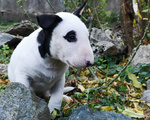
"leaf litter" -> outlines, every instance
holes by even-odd
[[[88,69],[82,69],[80,76],[80,77],[76,78],[75,75],[71,75],[75,77],[69,81],[73,81],[72,80],[76,81],[76,86],[78,89],[78,91],[74,91],[71,96],[73,100],[73,102],[66,103],[67,105],[62,110],[64,114],[68,111],[65,109],[72,110],[77,107],[83,105],[87,105],[93,110],[107,111],[111,111],[124,114],[124,115],[140,120],[149,120],[150,118],[150,103],[147,103],[139,98],[143,97],[142,96],[143,91],[146,89],[146,82],[150,77],[150,75],[142,79],[145,82],[141,82],[140,70],[141,70],[146,66],[142,67],[135,67],[129,66],[125,72],[116,80],[118,81],[113,82],[109,87],[105,88],[104,87],[118,75],[117,72],[118,67],[113,69],[117,70],[112,74],[107,74],[108,70],[107,68],[102,72],[101,70],[93,68],[93,70],[97,76],[99,78],[97,79],[92,79],[90,75],[90,73]],[[136,69],[141,69],[137,71],[140,74],[137,74]],[[122,66],[126,64],[122,63]],[[104,74],[105,71],[106,74]]]
[[[53,119],[54,119],[61,116],[62,117],[67,117],[70,115],[71,111],[80,106],[85,105],[89,106],[94,112],[94,110],[105,111],[111,111],[124,114],[124,115],[140,120],[149,120],[150,118],[150,103],[146,103],[146,102],[140,99],[144,90],[145,90],[146,84],[147,83],[139,82],[141,76],[138,75],[132,71],[130,67],[127,69],[126,73],[122,73],[124,74],[118,78],[117,81],[113,82],[109,87],[105,88],[104,87],[118,75],[117,73],[117,69],[120,70],[120,67],[112,68],[116,70],[113,74],[109,74],[107,68],[103,69],[103,71],[94,67],[91,67],[98,78],[99,79],[93,79],[91,75],[90,74],[89,69],[82,69],[80,75],[81,76],[76,77],[75,73],[67,77],[66,87],[67,86],[73,86],[77,88],[73,91],[66,94],[71,97],[73,101],[69,100],[67,101],[63,101],[61,111],[55,110],[52,114]],[[6,73],[2,73],[4,74],[0,74],[0,93],[9,83],[9,81]],[[150,78],[150,76],[148,76],[143,79],[146,80]],[[126,63],[122,63],[122,67],[124,64]],[[142,69],[141,67],[140,65],[140,69]],[[106,74],[103,73],[105,72]]]

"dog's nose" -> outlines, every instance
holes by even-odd
[[[87,67],[92,65],[93,64],[89,61],[87,61],[86,64]]]

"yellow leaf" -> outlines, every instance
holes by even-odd
[[[138,9],[137,13],[140,19],[142,19],[142,17],[139,10]]]
[[[137,25],[135,18],[133,21],[133,27],[136,27]]]
[[[63,112],[66,113],[68,109],[70,109],[69,105],[67,104],[66,104],[63,109]]]
[[[129,94],[133,97],[137,97],[141,96],[141,93],[134,92]]]
[[[143,18],[143,20],[148,20],[148,18]]]
[[[114,88],[110,88],[109,86],[108,92],[109,94],[114,93],[118,96],[120,96],[120,95]]]
[[[150,103],[146,103],[149,107],[150,107]]]
[[[137,3],[137,0],[135,0],[135,3]]]
[[[118,111],[121,112],[123,110],[121,109],[117,106]]]
[[[139,102],[143,103],[144,101],[140,99],[132,98],[134,97],[129,97],[128,100],[132,102]]]
[[[78,88],[83,92],[85,91],[85,88],[81,85],[78,84]]]
[[[103,111],[112,111],[112,107],[108,106],[102,106],[101,109]]]
[[[86,100],[81,100],[81,103],[85,105],[86,105],[88,101]]]
[[[125,110],[121,113],[123,114],[130,117],[139,118],[145,118],[145,116],[143,112],[144,111],[141,111],[135,110],[131,108],[125,108]],[[136,113],[136,111],[137,111],[137,112]]]
[[[57,115],[57,111],[55,109],[52,113],[52,116],[53,120],[55,119]]]
[[[133,82],[134,87],[139,88],[142,90],[142,84],[139,82],[138,81],[136,76],[128,71],[127,73],[128,73],[129,80],[130,78]]]
[[[73,101],[71,100],[66,100],[68,101],[64,101],[67,102],[69,104]]]
[[[89,13],[91,13],[91,9],[90,8],[88,9]]]

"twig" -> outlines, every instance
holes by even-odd
[[[71,1],[73,4],[76,9],[77,7],[77,6],[74,1],[75,0],[71,0]]]
[[[80,76],[81,70],[82,69],[78,69],[76,75],[76,77]]]
[[[35,29],[33,25],[32,20],[28,13],[25,9],[23,5],[23,1],[20,1],[18,5],[21,4],[20,8],[24,11],[25,14],[28,18],[30,22],[31,26],[33,29],[34,31]]]
[[[126,65],[118,74],[114,79],[105,86],[102,88],[107,88],[108,87],[114,82],[121,76],[122,72],[124,72],[129,65],[132,61],[136,54],[144,39],[145,38],[148,31],[150,27],[150,22],[149,20],[148,25],[146,28],[142,38],[141,39],[138,45],[135,50],[135,52],[134,52],[129,60]]]
[[[96,79],[98,78],[95,74],[93,70],[92,71],[91,67],[88,67],[88,69],[93,76],[95,80]]]
[[[96,8],[94,8],[95,14],[100,28],[103,30],[104,29],[100,26],[102,26],[98,17],[97,11]]]
[[[59,0],[62,11],[65,11],[66,9],[64,5],[63,6],[63,1],[61,0]]]
[[[54,13],[56,13],[55,8],[54,8],[49,0],[46,0],[49,5],[52,9]]]
[[[88,28],[89,32],[89,34],[92,28],[93,18],[92,14],[90,19],[91,19],[89,22],[89,30]],[[88,67],[88,69],[93,76],[95,80],[96,79],[98,78],[94,72],[91,68],[92,67]],[[91,41],[91,40],[90,39],[90,41]]]
[[[98,67],[97,67],[103,74],[107,74],[105,71]]]

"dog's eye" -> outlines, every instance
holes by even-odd
[[[77,41],[76,36],[76,32],[72,30],[73,31],[68,32],[64,37],[68,42],[76,42]]]

